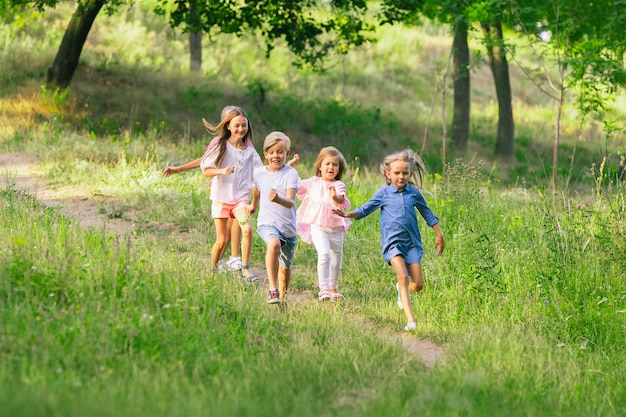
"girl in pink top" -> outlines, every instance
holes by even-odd
[[[252,133],[248,116],[242,108],[236,108],[228,113],[226,117],[215,127],[205,122],[206,127],[212,132],[218,133],[219,137],[218,144],[208,150],[203,157],[200,166],[205,177],[215,177],[212,182],[210,197],[212,201],[212,216],[214,220],[216,229],[216,240],[211,253],[212,268],[217,271],[219,262],[223,256],[230,238],[230,231],[228,225],[229,219],[235,219],[238,223],[242,233],[241,275],[249,282],[253,282],[258,279],[256,274],[251,273],[249,264],[252,242],[252,233],[251,216],[255,209],[250,203],[253,182],[252,175],[254,169],[263,165],[259,155],[254,149],[247,145]]]
[[[233,219],[229,219],[228,229],[232,232],[230,233],[231,251],[231,255],[228,261],[224,263],[223,259],[219,259],[218,270],[225,272],[227,267],[231,270],[236,271],[240,271],[243,265],[242,263],[239,249],[241,244],[241,229],[238,222]],[[216,136],[209,143],[202,157],[196,159],[182,165],[176,166],[166,166],[163,172],[163,177],[168,177],[175,174],[192,169],[199,168],[202,160],[212,148],[219,144],[220,137]],[[230,105],[223,108],[219,119],[224,120],[230,112],[237,110],[237,106]],[[211,126],[207,120],[203,118],[203,123],[209,131]],[[248,147],[255,148],[249,137],[246,142]],[[209,178],[209,187],[213,178]]]
[[[302,201],[297,211],[297,231],[303,241],[314,245],[318,254],[317,269],[318,273],[319,301],[337,300],[343,297],[338,290],[338,279],[342,264],[343,238],[351,223],[349,219],[334,215],[332,210],[341,206],[349,208],[351,204],[345,195],[346,187],[341,178],[348,168],[344,156],[335,147],[329,146],[321,150],[315,165],[316,175],[310,178],[300,181],[297,195]]]

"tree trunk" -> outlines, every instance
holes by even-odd
[[[189,11],[193,22],[189,36],[190,64],[190,70],[193,72],[200,72],[202,65],[202,32],[200,24],[201,24],[201,17],[198,12],[198,8],[195,1],[189,1]]]
[[[497,143],[496,141],[495,155],[503,157],[509,158],[514,156],[514,124],[512,106],[512,97],[510,83],[508,64],[506,57],[506,52],[503,47],[504,43],[501,23],[497,20],[493,25],[483,21],[481,25],[486,39],[487,51],[489,58],[489,63],[494,79],[499,109],[498,114]]]
[[[48,68],[46,76],[46,86],[53,87],[65,88],[69,86],[78,65],[80,56],[85,42],[93,23],[104,4],[103,0],[97,0],[84,4],[79,4],[74,12],[66,30],[52,67]]]
[[[467,36],[468,31],[467,22],[463,20],[457,24],[454,35],[453,44],[454,68],[454,105],[453,120],[451,132],[451,138],[453,143],[457,149],[462,151],[466,149],[469,137],[470,117],[470,86],[469,61],[470,57]]]
[[[200,72],[202,65],[202,31],[196,32],[190,32],[189,35],[190,57],[190,68],[192,72]]]

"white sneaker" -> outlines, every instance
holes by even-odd
[[[235,271],[240,270],[242,267],[242,262],[240,257],[230,257],[226,264],[230,270]]]
[[[397,299],[397,304],[399,308],[399,309],[403,310],[403,304],[400,295],[399,287],[399,283],[396,283],[396,289],[398,294]]]
[[[404,328],[405,331],[409,331],[414,330],[417,328],[416,322],[409,322]]]
[[[223,260],[220,260],[218,263],[217,271],[222,273],[227,271],[225,264]]]

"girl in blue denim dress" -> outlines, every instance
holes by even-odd
[[[384,259],[393,269],[397,277],[396,289],[398,294],[397,304],[405,313],[408,322],[404,329],[410,331],[417,327],[408,290],[419,291],[423,288],[423,279],[421,262],[423,251],[422,241],[418,223],[416,209],[437,235],[435,246],[440,256],[443,252],[445,245],[443,234],[439,226],[439,220],[428,206],[420,190],[425,169],[423,161],[412,150],[408,149],[386,156],[380,166],[381,171],[386,179],[387,186],[379,189],[375,193],[366,203],[352,211],[346,212],[340,209],[332,210],[336,215],[360,220],[380,208],[380,221],[382,252]]]

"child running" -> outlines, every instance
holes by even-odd
[[[239,254],[241,242],[241,229],[238,222],[230,218],[228,220],[228,228],[231,232],[229,238],[231,245],[231,252],[229,260],[225,262],[220,258],[217,269],[221,272],[225,272],[227,267],[233,271],[239,271],[242,266],[241,258]],[[175,174],[200,167],[200,164],[204,156],[219,143],[219,136],[215,136],[210,142],[202,157],[178,166],[166,166],[163,172],[163,177],[169,177]],[[224,120],[230,111],[236,110],[238,107],[230,105],[223,108],[219,119]],[[252,141],[248,137],[247,146],[254,148]],[[208,123],[204,118],[205,127]]]
[[[265,138],[263,149],[267,165],[254,169],[253,209],[260,205],[257,221],[257,232],[266,245],[266,266],[269,284],[269,288],[267,301],[271,304],[280,303],[284,305],[291,275],[292,262],[297,241],[295,196],[298,189],[298,172],[293,168],[284,163],[290,152],[291,144],[290,138],[283,133],[274,131]]]
[[[238,222],[231,218],[228,218],[228,228],[231,232],[229,237],[231,246],[230,258],[225,262],[221,257],[218,263],[218,271],[225,272],[227,268],[233,271],[239,271],[242,267],[242,263],[240,254],[241,238],[241,229]],[[194,160],[178,166],[166,166],[162,175],[166,177],[185,171],[192,169],[199,168],[202,160],[207,153],[219,143],[219,136],[215,136],[211,141],[207,147],[203,156]],[[220,119],[223,121],[230,111],[237,109],[237,106],[227,106],[222,109]],[[300,158],[298,154],[294,154],[293,158],[286,163],[293,167],[298,163]],[[254,148],[254,145],[249,137],[246,143],[249,147]],[[203,119],[205,126],[209,125],[207,121]]]
[[[341,180],[342,176],[348,169],[344,156],[333,146],[323,148],[320,152],[315,165],[316,176],[300,181],[297,195],[302,201],[297,211],[297,230],[303,242],[315,245],[318,257],[317,266],[319,293],[319,301],[340,300],[343,296],[338,290],[338,280],[342,264],[342,256],[344,235],[352,223],[348,219],[334,215],[332,210],[341,206],[350,208],[350,203],[346,195],[346,186]]]
[[[213,270],[218,270],[218,262],[222,259],[230,239],[230,230],[228,226],[228,220],[233,217],[238,223],[242,233],[241,274],[246,281],[251,283],[257,280],[258,276],[249,270],[249,266],[252,243],[252,232],[251,215],[256,210],[249,202],[252,190],[252,175],[255,168],[263,166],[260,156],[248,143],[252,135],[252,129],[247,114],[243,109],[236,107],[228,112],[216,127],[205,121],[205,125],[209,131],[219,135],[218,143],[205,154],[199,164],[205,177],[215,177],[212,182],[210,197],[212,201],[212,216],[214,220],[216,229],[216,240],[211,253],[211,261]]]
[[[397,277],[398,305],[405,313],[408,323],[404,328],[407,332],[417,328],[408,290],[419,291],[423,288],[423,280],[421,263],[423,248],[415,208],[425,220],[428,226],[432,227],[437,235],[435,246],[438,251],[438,255],[442,255],[445,245],[443,234],[439,226],[439,221],[427,204],[421,192],[415,187],[421,187],[425,166],[420,157],[411,150],[404,150],[385,157],[380,166],[381,171],[386,179],[387,186],[377,190],[368,202],[351,212],[344,212],[340,209],[333,209],[334,214],[344,217],[360,219],[380,208],[380,225],[382,241],[383,257],[392,267]]]

